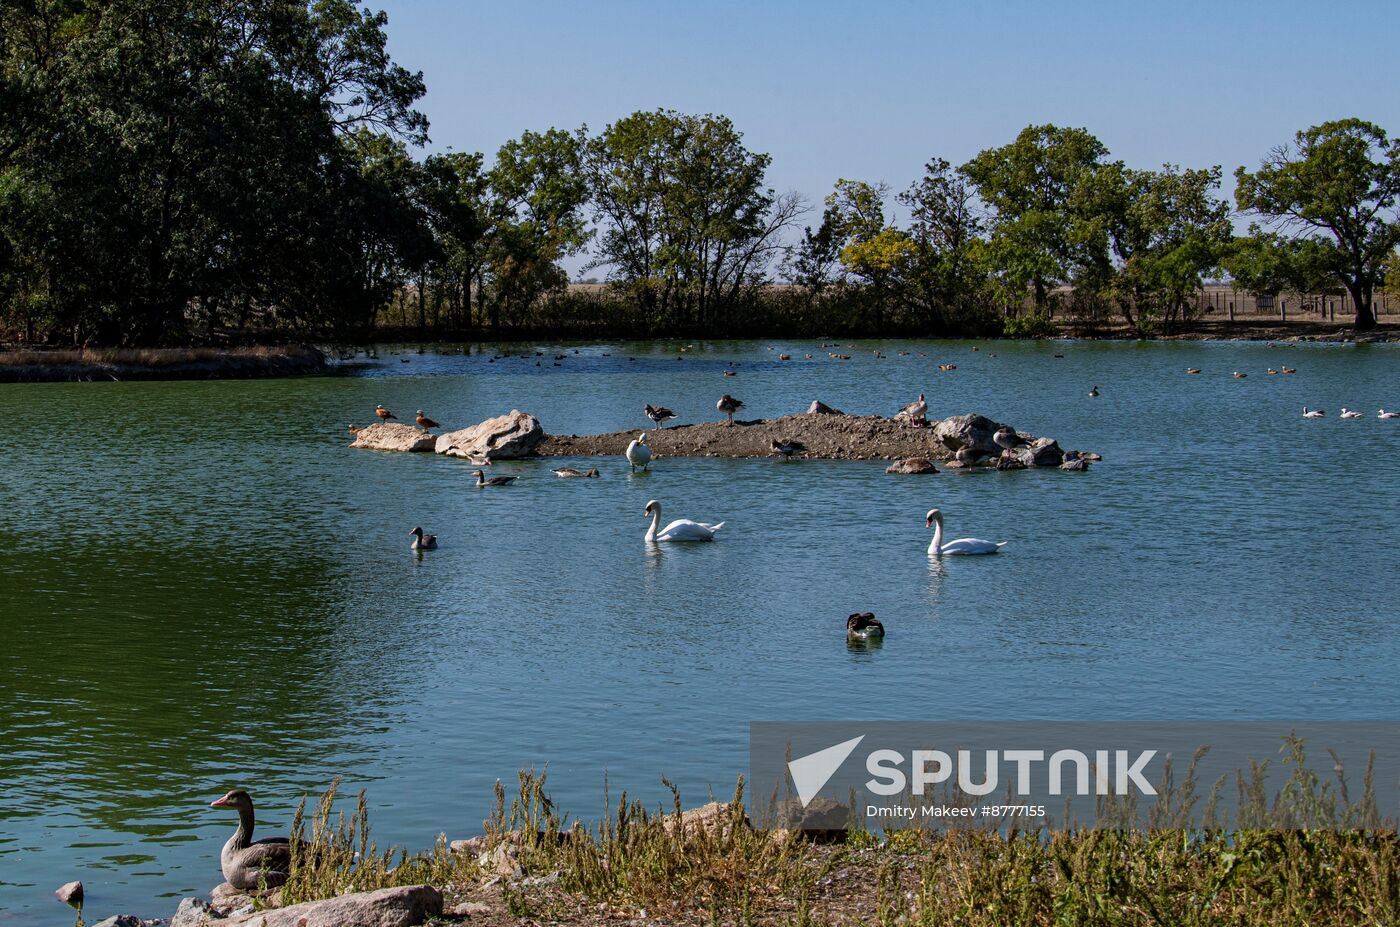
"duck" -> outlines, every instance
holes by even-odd
[[[1316,419],[1325,417],[1325,411],[1318,409],[1314,409],[1310,410],[1305,404],[1302,414],[1304,418]]]
[[[727,369],[722,372],[723,376],[728,377],[732,377],[737,376],[737,372],[733,370]]]
[[[965,445],[957,450],[954,454],[954,459],[961,467],[973,467],[983,458],[989,455],[985,452],[978,449],[970,445]]]
[[[938,364],[938,370],[945,372],[949,372],[957,369],[957,364],[946,363],[944,364]]]
[[[625,455],[634,473],[638,466],[645,470],[649,469],[649,464],[652,458],[652,450],[646,445],[647,437],[643,432],[634,440],[629,443],[625,450]]]
[[[1267,368],[1267,375],[1277,375],[1278,371],[1272,368]]]
[[[1239,371],[1232,372],[1232,377],[1236,379],[1242,379],[1247,378],[1247,374]]]
[[[238,828],[222,849],[220,857],[221,870],[224,877],[233,887],[244,890],[280,886],[286,882],[290,871],[291,852],[289,839],[281,837],[269,838],[252,842],[255,820],[253,802],[248,792],[239,789],[230,791],[209,805],[215,808],[232,808],[238,811],[240,819]]]
[[[778,355],[778,359],[781,361],[788,361],[792,359],[790,354],[783,353]]]
[[[654,406],[648,403],[644,407],[645,415],[659,428],[664,427],[665,422],[676,417],[673,411],[663,406]]]
[[[418,426],[425,431],[441,427],[438,422],[425,416],[423,410],[420,409],[416,411],[415,420]]]
[[[644,512],[652,517],[652,522],[645,536],[648,542],[704,542],[713,541],[716,533],[724,526],[725,522],[714,524],[699,523],[688,519],[680,519],[672,521],[663,528],[659,528],[661,513],[661,504],[656,500],[651,500],[646,505]]]
[[[863,613],[852,613],[848,618],[846,626],[848,640],[863,641],[882,639],[885,635],[883,624],[870,612]]]
[[[1283,374],[1292,374],[1296,372],[1296,368],[1290,368],[1286,366],[1279,368]]]
[[[417,551],[424,550],[432,550],[437,549],[437,535],[425,534],[421,527],[416,527],[409,533],[414,539],[411,543],[411,550]]]
[[[934,527],[934,536],[928,548],[928,555],[939,556],[943,554],[956,555],[984,555],[995,554],[1009,542],[995,542],[974,538],[960,538],[943,544],[943,521],[941,511],[935,508],[928,511],[926,518],[926,527]]]
[[[1087,395],[1092,398],[1100,396],[1100,394],[1096,385],[1093,385]]]
[[[1400,411],[1388,411],[1382,408],[1378,412],[1377,418],[1379,419],[1386,420],[1400,418]]]
[[[1016,432],[1008,426],[1002,426],[993,434],[993,441],[1000,447],[1004,449],[1011,449],[1015,447],[1020,443]]]
[[[576,468],[568,467],[554,469],[552,472],[557,476],[561,478],[592,478],[600,475],[596,467],[583,471]]]
[[[357,435],[361,432],[362,428],[352,423],[347,425],[348,433],[352,435]]]
[[[1185,372],[1188,374],[1197,374],[1201,373],[1201,369],[1192,367],[1193,368],[1187,368]]]
[[[376,416],[383,422],[397,418],[392,412],[381,404],[376,406],[375,411]]]
[[[727,416],[727,424],[733,425],[733,414],[744,407],[744,403],[737,399],[726,393],[716,402],[716,408]]]
[[[903,407],[896,416],[902,415],[906,416],[913,427],[922,427],[927,424],[926,416],[928,408],[924,393],[920,393],[917,399]]]
[[[1358,419],[1362,417],[1362,413],[1360,411],[1350,410],[1345,407],[1342,407],[1339,417],[1345,419]]]
[[[483,471],[479,469],[473,471],[470,475],[474,476],[478,479],[475,485],[479,488],[484,487],[497,487],[509,485],[518,478],[514,476],[498,476],[486,478]]]
[[[789,459],[795,453],[805,452],[807,449],[804,443],[800,441],[785,439],[775,439],[770,442],[772,451],[782,456],[785,460]]]

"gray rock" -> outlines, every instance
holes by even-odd
[[[474,426],[437,436],[435,447],[437,452],[448,456],[464,458],[515,459],[530,456],[545,438],[545,432],[536,417],[513,409],[509,414],[489,419]]]
[[[474,855],[484,852],[487,847],[487,838],[483,834],[471,838],[455,840],[450,843],[449,848],[451,852],[456,853]]]
[[[1033,466],[1055,467],[1061,465],[1063,458],[1063,453],[1054,439],[1046,438],[1038,438],[1030,446],[1029,463]]]
[[[887,467],[885,472],[889,474],[934,474],[938,471],[932,462],[926,458],[909,458],[896,461]]]
[[[84,897],[84,889],[81,881],[71,881],[58,888],[54,893],[57,900],[76,908],[81,908]]]
[[[1076,458],[1065,459],[1058,468],[1066,471],[1081,472],[1088,471],[1091,462],[1082,457],[1074,457]]]
[[[847,835],[847,829],[851,819],[850,807],[834,799],[820,795],[815,797],[804,807],[800,801],[792,799],[779,802],[774,806],[773,821],[775,828],[785,832],[799,832],[807,839],[822,842],[843,842]]]
[[[932,424],[934,437],[950,451],[955,452],[965,447],[969,447],[988,456],[998,455],[1002,449],[993,441],[993,436],[1003,425],[978,414],[965,414],[948,417]]]
[[[209,903],[198,897],[187,897],[181,901],[178,910],[170,922],[170,927],[202,927],[213,921],[223,919],[223,914],[212,908]]]
[[[91,927],[145,927],[144,923],[141,918],[131,915],[124,914],[110,917],[91,925]]]
[[[479,902],[464,902],[457,905],[452,909],[451,913],[453,917],[464,918],[490,913],[491,907],[485,903]]]
[[[996,469],[1000,471],[1020,470],[1028,468],[1029,464],[1024,458],[1029,452],[1027,448],[1006,449],[997,460]]]
[[[845,413],[827,405],[819,400],[814,400],[809,407],[806,414],[817,414],[844,415]]]
[[[430,452],[434,450],[436,437],[417,427],[395,422],[378,422],[359,429],[349,447],[356,448],[401,452]]]
[[[220,921],[220,927],[342,927],[415,927],[431,917],[441,916],[443,909],[442,893],[430,884],[344,895],[330,899],[263,911],[246,916]]]

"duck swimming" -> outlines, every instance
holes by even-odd
[[[557,468],[552,471],[555,475],[561,478],[588,478],[597,477],[600,475],[597,467],[584,471],[569,467]]]
[[[239,826],[224,846],[220,856],[221,870],[224,878],[237,889],[258,889],[262,883],[272,888],[286,883],[290,869],[291,855],[289,839],[277,837],[252,842],[255,820],[253,804],[249,793],[241,789],[231,791],[211,803],[211,807],[237,809],[240,819]]]
[[[848,618],[846,626],[848,640],[864,641],[878,639],[882,639],[885,635],[885,631],[881,622],[877,620],[874,614],[870,612],[864,613],[852,613]]]
[[[1318,409],[1309,409],[1305,404],[1302,414],[1304,418],[1316,419],[1325,417],[1325,411]]]
[[[415,527],[409,534],[415,538],[411,543],[411,550],[417,551],[424,550],[432,550],[437,549],[437,535],[425,534],[421,527]]]
[[[508,485],[518,478],[514,476],[497,476],[487,479],[482,470],[475,470],[470,474],[477,478],[476,486],[479,488],[484,487],[499,487]]]

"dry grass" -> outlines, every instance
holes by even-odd
[[[297,346],[268,346],[259,345],[223,348],[205,347],[179,348],[53,348],[21,349],[0,351],[0,365],[9,366],[108,365],[119,366],[162,367],[226,361],[230,359],[269,358],[300,355],[310,349]]]
[[[0,351],[0,380],[21,381],[115,379],[171,379],[189,377],[284,375],[319,372],[325,368],[325,356],[312,346],[239,346],[241,347],[20,349]]]
[[[1313,925],[1400,924],[1400,841],[1392,823],[1362,829],[1154,829],[1144,833],[1081,829],[998,832],[988,830],[853,832],[845,845],[818,847],[791,836],[752,829],[744,818],[742,780],[726,810],[706,827],[677,826],[681,803],[675,789],[670,813],[651,812],[623,795],[594,827],[570,821],[556,811],[545,790],[545,777],[522,772],[515,796],[499,787],[481,855],[452,853],[442,839],[427,853],[381,852],[370,842],[363,794],[352,817],[332,820],[333,789],[323,797],[306,835],[302,814],[297,815],[294,872],[283,896],[287,902],[325,897],[345,891],[430,882],[444,889],[450,902],[473,901],[475,926],[544,923],[614,925],[639,919],[673,925],[963,925],[969,927],[1088,925],[1188,925],[1192,927],[1309,927]],[[1348,814],[1319,784],[1296,781],[1311,794],[1292,793],[1285,815]]]

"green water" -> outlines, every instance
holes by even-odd
[[[217,853],[233,822],[207,803],[234,785],[253,791],[266,832],[285,830],[297,797],[338,775],[369,792],[376,838],[416,846],[479,832],[494,780],[546,764],[558,803],[588,818],[601,809],[604,783],[660,802],[666,774],[697,804],[745,769],[749,720],[789,718],[1398,718],[1400,635],[1393,587],[1400,528],[1400,421],[1376,421],[1375,409],[1400,405],[1397,348],[1345,345],[1012,343],[860,342],[838,363],[815,343],[700,344],[677,361],[678,344],[516,347],[530,355],[488,362],[499,346],[448,354],[385,353],[345,377],[267,381],[0,385],[7,440],[0,447],[0,912],[0,923],[48,923],[63,913],[48,893],[72,877],[87,883],[90,914],[170,915],[179,895],[205,893],[218,879]],[[493,472],[521,476],[507,490],[474,490],[464,461],[348,450],[345,423],[368,423],[375,403],[459,427],[516,407],[539,415],[547,430],[580,433],[646,426],[642,404],[665,403],[684,421],[715,420],[715,398],[730,391],[762,418],[802,410],[815,398],[851,412],[892,412],[923,390],[932,416],[975,411],[1106,457],[1093,471],[891,477],[875,462],[668,459],[633,477],[620,460],[601,460],[602,479],[563,481],[548,473],[559,461],[499,463]],[[715,545],[654,550],[642,542],[651,497],[671,516],[728,522]],[[1002,556],[929,564],[923,512],[941,506],[951,534],[1011,541]],[[853,610],[876,611],[891,633],[879,651],[847,651],[843,619]],[[442,549],[418,559],[407,548],[415,523],[441,536]],[[1303,403],[1329,410],[1323,421],[1302,420]],[[1340,405],[1364,410],[1363,420],[1339,421]]]

